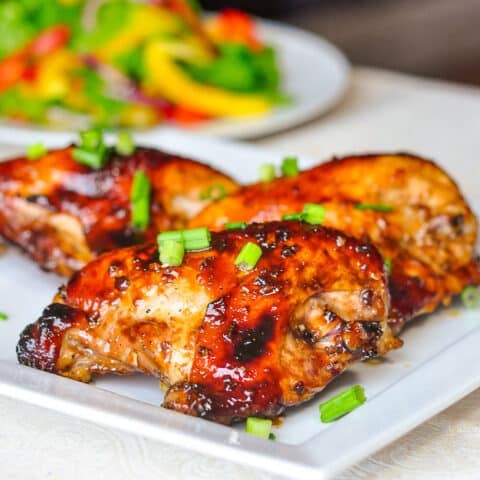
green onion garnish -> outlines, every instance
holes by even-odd
[[[210,247],[211,241],[211,235],[209,230],[205,227],[198,228],[187,230],[183,230],[182,234],[186,251],[199,250],[205,249]]]
[[[2,312],[0,312],[0,320],[8,320],[8,315],[6,313]]]
[[[365,403],[366,399],[364,388],[360,385],[355,385],[323,403],[319,405],[319,408],[321,416],[321,421],[325,423],[333,421],[339,418]]]
[[[75,148],[73,151],[73,158],[79,163],[85,165],[94,169],[98,169],[102,168],[105,164],[107,159],[107,149],[103,144],[96,150],[89,150],[85,148],[81,147]]]
[[[468,286],[461,292],[461,298],[464,305],[468,308],[477,308],[480,304],[480,288],[473,286]]]
[[[314,204],[308,203],[304,205],[303,214],[303,218],[307,223],[312,224],[323,224],[325,218],[326,210],[324,206],[320,204]]]
[[[384,261],[385,267],[388,275],[391,275],[392,269],[392,262],[391,258],[385,258]]]
[[[126,131],[122,131],[118,133],[117,138],[115,149],[120,155],[131,155],[135,150],[135,146],[132,135]]]
[[[276,439],[276,435],[274,433],[270,432],[268,438],[270,440],[275,441]]]
[[[247,223],[245,222],[228,222],[224,223],[224,228],[228,230],[244,229],[247,227]]]
[[[285,157],[282,162],[281,169],[283,176],[290,177],[296,176],[299,172],[298,161],[297,157]]]
[[[103,136],[101,131],[97,129],[91,129],[80,132],[81,146],[88,150],[95,150],[99,148],[103,143]]]
[[[357,203],[355,206],[356,209],[363,210],[368,210],[384,212],[391,212],[393,211],[393,207],[388,205],[380,204],[375,204]]]
[[[44,156],[47,152],[47,151],[43,143],[39,142],[28,146],[27,148],[27,152],[26,152],[28,160],[35,160],[40,158]]]
[[[183,231],[179,230],[177,231],[167,231],[160,233],[157,237],[157,242],[159,246],[160,247],[163,242],[170,240],[173,240],[184,243],[182,232]]]
[[[282,220],[287,221],[303,221],[304,219],[304,214],[300,213],[290,213],[282,216]]]
[[[227,191],[226,187],[222,184],[211,185],[206,191],[200,193],[200,200],[210,200],[214,201],[223,199],[227,195]]]
[[[94,169],[100,169],[106,164],[108,156],[108,148],[104,145],[102,132],[97,129],[92,129],[80,132],[81,145],[73,150],[73,158],[79,163]]]
[[[245,432],[252,435],[265,439],[269,439],[272,426],[272,420],[254,417],[248,417],[246,421],[245,428]]]
[[[181,244],[184,251],[202,250],[210,247],[211,239],[211,235],[209,231],[206,227],[199,228],[188,230],[168,231],[160,233],[157,237],[158,246],[160,253],[160,257],[165,244],[168,242],[176,242]]]
[[[174,240],[167,240],[162,243],[159,252],[159,257],[160,261],[163,266],[180,266],[183,261],[185,251],[183,242]]]
[[[131,223],[133,227],[144,230],[148,227],[150,219],[150,207],[151,185],[150,179],[148,177],[143,171],[137,170],[134,175],[131,192]]]
[[[256,243],[249,242],[243,246],[240,252],[236,258],[234,264],[242,270],[246,271],[254,269],[258,261],[262,255],[262,250]]]
[[[262,164],[259,169],[259,178],[261,182],[268,182],[272,181],[275,177],[275,167],[273,164],[267,163],[266,164]]]

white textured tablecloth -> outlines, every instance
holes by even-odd
[[[455,158],[477,157],[480,151],[480,90],[434,82],[368,69],[358,69],[354,72],[351,88],[345,100],[330,114],[303,127],[257,142],[287,152],[313,155],[323,160],[333,154],[387,150],[410,150],[438,160],[455,176]],[[0,480],[143,479],[188,479],[269,480],[274,477],[262,472],[102,427],[0,396]],[[436,479],[480,480],[480,391],[476,391],[458,403],[340,476],[341,480]],[[480,197],[480,161],[474,158],[472,176],[461,185]]]

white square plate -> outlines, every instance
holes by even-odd
[[[50,301],[62,280],[57,276],[40,271],[36,265],[13,247],[9,247],[6,254],[0,256],[0,310],[9,313],[9,321],[0,322],[0,393],[95,422],[249,465],[296,478],[328,478],[387,444],[480,386],[480,323],[478,310],[466,310],[459,305],[416,320],[403,331],[404,348],[391,353],[382,364],[357,364],[334,382],[312,401],[302,406],[288,411],[281,427],[275,428],[276,442],[264,441],[243,433],[243,424],[231,428],[161,409],[162,394],[155,379],[142,376],[97,378],[93,385],[86,385],[50,374],[17,365],[15,351],[18,335],[25,325],[35,320]],[[282,154],[247,145],[191,136],[173,131],[165,131],[155,139],[156,146],[207,162],[229,173],[242,182],[255,181],[259,164],[267,162],[280,162]],[[356,411],[332,424],[321,424],[317,404],[356,382],[364,385],[369,401]],[[462,185],[470,170],[466,163],[457,181]],[[313,159],[303,158],[300,165],[307,167],[315,163]],[[469,200],[475,202],[474,192],[466,192]]]

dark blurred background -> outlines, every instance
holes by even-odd
[[[320,34],[337,44],[348,56],[353,63],[387,68],[427,76],[480,85],[480,0],[230,0],[201,0],[202,5],[208,9],[237,7],[259,15],[280,20]]]

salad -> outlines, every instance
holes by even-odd
[[[233,117],[258,116],[268,113],[276,104],[287,101],[280,89],[280,77],[274,49],[262,43],[256,33],[254,20],[245,13],[230,9],[205,19],[196,0],[153,0],[140,2],[128,0],[1,0],[0,12],[0,116],[18,121],[73,128],[82,128],[91,125],[103,128],[126,127],[146,127],[166,121],[183,124],[192,124],[213,117]]]

